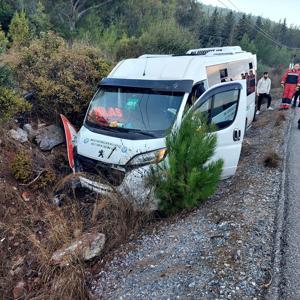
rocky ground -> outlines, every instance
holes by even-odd
[[[139,239],[123,246],[97,275],[92,286],[93,293],[97,298],[112,299],[224,299],[263,299],[272,281],[273,249],[276,213],[281,182],[283,148],[290,112],[263,111],[251,128],[247,133],[238,170],[236,176],[220,183],[219,189],[215,195],[192,212],[187,214],[182,214],[172,219],[159,222],[153,229],[142,234]]]

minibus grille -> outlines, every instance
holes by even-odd
[[[99,176],[100,177],[109,184],[114,185],[112,186],[117,186],[121,185],[125,176],[125,172],[115,169],[111,168],[110,165],[101,163],[99,161],[85,157],[81,155],[77,154],[76,157],[79,163],[80,171]]]

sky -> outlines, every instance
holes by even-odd
[[[285,17],[287,20],[287,25],[293,25],[300,26],[300,0],[198,0],[205,4],[209,4],[215,6],[223,7],[227,7],[233,10],[238,10],[230,2],[234,4],[238,7],[240,11],[254,15],[261,16],[276,21],[283,20]]]

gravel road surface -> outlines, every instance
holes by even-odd
[[[298,107],[293,114],[293,116],[288,146],[288,148],[286,182],[285,183],[286,187],[285,202],[285,215],[283,227],[283,242],[284,240],[283,249],[282,269],[281,292],[281,299],[298,300],[300,299],[300,182],[300,131],[298,128],[298,120],[300,117],[300,109]]]
[[[245,140],[237,174],[232,178],[221,182],[217,193],[210,199],[188,214],[180,214],[176,217],[157,224],[152,231],[143,233],[138,240],[132,241],[117,250],[112,260],[107,262],[101,272],[96,275],[92,287],[92,292],[96,298],[107,299],[263,299],[270,285],[273,268],[273,250],[275,222],[282,176],[282,162],[277,168],[264,167],[264,160],[267,156],[275,152],[283,156],[283,144],[288,126],[289,112],[263,111],[253,126],[248,132]],[[298,177],[292,181],[297,182]]]

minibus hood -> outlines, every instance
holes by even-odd
[[[140,140],[131,140],[114,137],[107,135],[96,133],[91,131],[87,128],[83,126],[80,130],[77,137],[77,154],[82,156],[96,160],[105,163],[115,165],[123,166],[127,164],[132,158],[139,154],[148,152],[160,149],[165,147],[165,138],[159,138]]]

